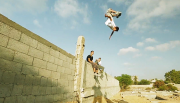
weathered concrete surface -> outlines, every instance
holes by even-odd
[[[103,73],[102,72],[100,77],[94,77],[94,74],[93,69],[90,63],[89,63],[85,61],[84,62],[84,74],[82,75],[83,77],[83,82],[81,90],[83,87],[84,91],[83,90],[81,94],[82,100],[83,103],[91,103],[94,99],[95,97],[102,96],[106,98],[110,98],[114,95],[118,93],[120,91],[119,82],[118,80],[117,80],[113,77],[104,72]]]

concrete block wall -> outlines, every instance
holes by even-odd
[[[33,33],[17,24],[0,14],[0,103],[59,103],[70,102],[75,101],[74,84],[75,61],[75,57],[58,47],[52,44],[46,40]]]
[[[84,91],[81,95],[82,99],[81,97],[83,103],[92,103],[94,101],[95,97],[102,96],[100,97],[110,98],[114,95],[118,93],[120,90],[119,81],[117,80],[113,77],[104,72],[103,73],[102,72],[100,77],[94,77],[94,74],[93,69],[90,63],[89,63],[85,61],[84,62],[84,70],[83,79],[83,83],[81,88],[85,89],[84,90]]]

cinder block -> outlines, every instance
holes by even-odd
[[[49,100],[48,100],[50,103],[54,101],[54,95],[49,95],[48,98],[49,96]]]
[[[5,97],[10,96],[12,91],[13,85],[9,84],[0,84],[0,97]]]
[[[66,56],[63,54],[61,52],[59,58],[63,60],[64,61],[66,61]]]
[[[1,47],[0,45],[0,58],[3,58],[9,60],[13,60],[14,55],[14,51],[10,49],[8,49],[4,47]]]
[[[47,62],[36,58],[34,58],[33,65],[34,66],[42,68],[46,68],[46,66]]]
[[[14,60],[12,61],[14,61],[25,64],[32,65],[33,59],[33,57],[27,55],[19,52],[15,52]]]
[[[47,78],[43,77],[41,77],[41,86],[47,86]]]
[[[41,59],[43,59],[43,52],[34,48],[30,47],[28,54],[28,55]]]
[[[56,94],[57,92],[57,87],[52,87],[52,94]]]
[[[58,86],[64,87],[68,86],[68,81],[65,79],[58,79]]]
[[[41,95],[45,95],[46,93],[46,87],[39,87],[39,94]]]
[[[51,48],[50,51],[50,55],[51,55],[58,58],[60,53],[58,52],[60,51],[57,51]]]
[[[9,48],[13,50],[21,52],[27,54],[28,52],[29,46],[20,42],[13,39],[9,39],[9,40],[7,48]]]
[[[36,96],[35,99],[35,103],[43,103],[42,100],[45,99],[41,97],[43,96]]]
[[[1,34],[0,35],[0,39],[1,37],[0,42],[0,46],[2,46],[6,47],[8,42],[8,37]]]
[[[48,78],[47,81],[47,86],[50,87],[52,86],[52,80],[53,82],[52,78]]]
[[[74,84],[74,81],[68,81],[68,86],[72,86],[73,88]]]
[[[0,23],[0,33],[5,35],[9,36],[9,34],[12,28],[9,26],[1,22]]]
[[[62,73],[64,73],[65,69],[65,67],[59,66],[58,65],[57,72]]]
[[[33,85],[36,86],[41,84],[41,76],[34,76]]]
[[[72,74],[72,71],[74,70],[67,68],[66,68],[64,72],[66,74],[70,74],[68,75]]]
[[[17,73],[15,77],[15,79],[14,83],[18,85],[24,85],[25,75],[18,73]]]
[[[56,72],[52,72],[52,73],[51,77],[55,79],[59,79],[60,77],[60,73]]]
[[[10,32],[9,33],[9,37],[15,39],[16,40],[20,40],[21,34],[21,32],[13,28],[12,28]]]
[[[12,72],[8,71],[5,71],[2,76],[2,80],[1,83],[9,84],[13,84],[14,83],[14,79],[16,74]]]
[[[27,99],[26,103],[34,103],[35,99],[35,96],[31,95],[30,95],[26,97],[28,98]]]
[[[38,41],[34,39],[33,39],[25,34],[22,34],[20,41],[23,43],[24,43],[32,47],[36,48],[37,47]]]
[[[72,75],[67,75],[68,81],[73,81],[74,80],[74,76]]]
[[[68,57],[66,57],[66,61],[71,64],[72,64],[72,58]]]
[[[52,87],[47,87],[46,90],[46,94],[50,95],[52,92]]]
[[[61,73],[60,78],[61,79],[68,79],[68,75],[63,73]]]
[[[22,94],[23,86],[24,85],[14,85],[13,90],[11,95],[13,96],[17,95],[21,95]]]
[[[39,69],[39,75],[42,76],[47,77],[51,77],[51,71],[49,70],[43,69]]]
[[[29,85],[29,86],[33,84],[34,76],[30,75],[26,75],[26,76],[25,80],[24,85]]]
[[[75,65],[76,63],[76,58],[74,58],[72,62],[74,63],[71,63]]]
[[[17,103],[26,103],[27,96],[17,96]]]
[[[39,86],[33,86],[32,93],[32,95],[39,95]]]
[[[4,71],[0,70],[0,81],[1,83],[2,76]]]
[[[76,65],[72,64],[70,64],[70,69],[75,70]]]
[[[22,64],[16,62],[10,61],[4,59],[0,59],[0,70],[11,71],[16,72],[20,72],[22,67]]]
[[[60,58],[55,58],[55,64],[57,64],[59,66],[63,66],[63,60],[59,59]]]
[[[37,49],[38,49],[49,54],[50,50],[50,47],[47,46],[39,42],[38,43]]]
[[[54,97],[54,102],[57,103],[58,103],[59,98],[59,94],[55,94]]]
[[[40,73],[37,72],[39,72],[39,68],[31,66],[25,65],[23,65],[22,69],[22,73],[25,74],[29,75],[27,74],[36,76]]]
[[[24,85],[23,88],[23,93],[21,94],[26,95],[31,95],[32,93],[32,85]]]
[[[49,56],[48,61],[52,63],[56,62],[55,61],[55,57],[50,55]]]
[[[4,103],[17,103],[17,101],[16,96],[12,96],[10,97],[6,97]]]
[[[0,98],[0,103],[4,103],[4,98]]]
[[[53,87],[57,87],[58,85],[58,79],[52,79],[52,85]]]
[[[50,55],[46,53],[43,53],[43,60],[48,61],[49,59],[49,57]]]
[[[63,61],[63,67],[68,68],[70,68],[70,63]]]
[[[47,64],[47,68],[48,70],[57,71],[57,65],[53,64],[48,62]]]

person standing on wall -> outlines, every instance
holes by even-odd
[[[93,59],[94,51],[91,51],[90,55],[86,56],[88,57],[86,58],[87,62],[91,63],[94,73],[95,76],[100,76],[98,73],[98,68],[97,64],[93,62]]]

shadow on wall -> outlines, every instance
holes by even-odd
[[[13,50],[7,49],[7,48],[0,46],[0,97],[0,103],[50,103],[58,101],[64,101],[62,102],[73,101],[74,99],[72,93],[68,92],[72,90],[65,89],[67,88],[62,84],[66,82],[60,81],[63,79],[56,79],[58,78],[52,75],[54,75],[52,71],[47,70],[40,67],[35,67],[33,66],[33,62],[29,62],[28,58],[21,59],[24,58],[22,56],[27,54],[19,53],[20,54],[21,54],[20,58],[15,57],[16,53],[18,53]],[[6,48],[9,52],[1,52],[6,50]]]

